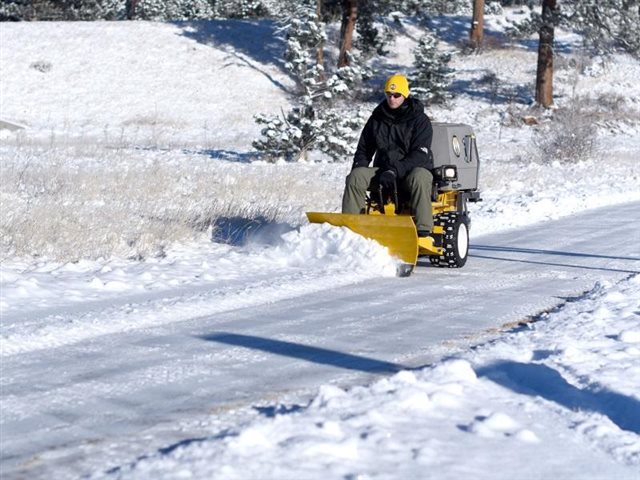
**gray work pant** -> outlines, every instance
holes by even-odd
[[[398,187],[410,193],[410,206],[415,219],[417,229],[431,232],[433,228],[433,217],[431,200],[433,177],[428,169],[416,167],[406,177],[398,182]],[[363,212],[366,204],[366,193],[371,187],[378,168],[368,167],[355,167],[346,178],[346,183],[342,205],[342,213],[357,214]]]

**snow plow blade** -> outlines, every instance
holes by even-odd
[[[374,240],[383,246],[388,248],[390,254],[412,267],[416,264],[418,256],[418,240],[416,227],[411,217],[407,215],[383,215],[347,214],[316,212],[307,212],[307,217],[311,223],[327,223],[334,226],[343,226],[364,237]]]

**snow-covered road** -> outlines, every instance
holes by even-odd
[[[113,301],[92,315],[156,317],[159,321],[143,323],[140,328],[105,330],[103,335],[81,336],[65,347],[39,345],[2,353],[2,461],[4,478],[70,478],[121,466],[142,456],[236,426],[253,416],[274,413],[274,405],[289,404],[293,409],[307,401],[321,384],[348,385],[369,383],[375,377],[428,364],[459,349],[488,339],[501,327],[540,316],[593,288],[601,280],[617,281],[640,272],[639,243],[640,203],[604,208],[526,228],[472,239],[471,259],[463,270],[442,270],[425,264],[409,278],[382,278],[320,290],[294,284],[298,279],[274,278],[260,280],[292,293],[279,301],[243,304],[239,309],[217,308],[229,291],[216,295],[214,285],[170,291],[135,300]],[[56,307],[56,318],[90,315],[73,304]]]

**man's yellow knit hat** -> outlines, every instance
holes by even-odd
[[[401,93],[406,99],[409,95],[409,85],[408,81],[406,77],[400,74],[394,74],[387,79],[385,83],[384,90],[385,93],[391,92],[392,93]]]

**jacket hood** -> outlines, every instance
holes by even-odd
[[[424,106],[417,98],[410,96],[403,103],[400,107],[394,110],[389,108],[386,100],[383,100],[373,111],[372,115],[375,119],[386,122],[395,124],[404,123],[424,113]]]

